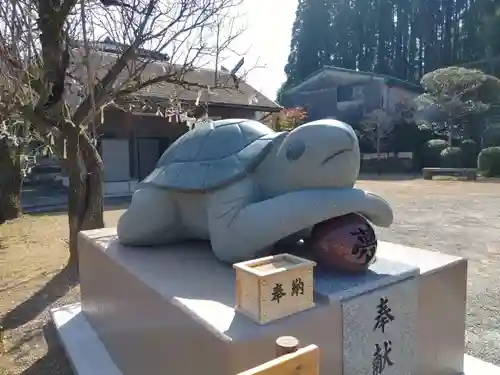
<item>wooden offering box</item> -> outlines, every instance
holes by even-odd
[[[316,263],[287,253],[278,255],[261,258],[239,263],[233,265],[236,271],[236,310],[252,319],[259,324],[264,324],[314,307],[313,294],[313,269]]]

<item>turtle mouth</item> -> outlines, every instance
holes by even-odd
[[[340,150],[331,155],[330,155],[323,160],[321,164],[323,165],[329,162],[335,158],[336,157],[344,153],[352,151],[351,149],[343,149],[341,150]]]

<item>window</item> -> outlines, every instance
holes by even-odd
[[[363,87],[361,86],[356,86],[354,87],[353,88],[353,98],[354,100],[358,99],[362,99],[363,97]]]
[[[337,101],[339,102],[348,101],[352,100],[353,96],[353,87],[351,86],[338,86],[337,89]]]
[[[337,89],[337,100],[338,102],[358,100],[363,98],[363,85],[354,85],[338,86]]]

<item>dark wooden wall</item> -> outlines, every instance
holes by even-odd
[[[104,123],[97,128],[99,139],[113,138],[118,139],[129,139],[130,175],[135,179],[142,179],[153,170],[155,163],[168,146],[187,131],[188,129],[185,123],[178,123],[174,116],[170,121],[166,117],[150,115],[141,115],[123,111],[115,108],[111,108],[105,110],[104,117]],[[234,108],[211,106],[209,108],[209,116],[213,117],[228,118],[254,118],[255,111],[245,108]],[[100,152],[101,141],[98,144]]]

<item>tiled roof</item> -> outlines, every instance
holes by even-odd
[[[362,75],[382,78],[388,86],[394,86],[403,88],[411,91],[420,92],[424,91],[422,87],[418,84],[403,80],[395,77],[377,73],[373,72],[361,71],[343,68],[332,66],[325,66],[324,69],[334,72],[337,71],[345,72]]]
[[[371,72],[355,70],[332,66],[324,66],[324,67],[312,73],[305,78],[302,83],[319,74],[323,72],[333,72],[331,73],[339,72],[353,74],[361,76],[375,77],[383,80],[385,84],[391,87],[399,87],[411,91],[418,93],[422,93],[425,91],[421,85],[407,81],[394,77],[382,74]],[[291,91],[298,87],[301,83],[293,87],[286,91]]]
[[[224,82],[228,79],[227,88],[221,89],[203,90],[201,100],[210,104],[215,104],[248,107],[266,111],[279,111],[281,107],[245,82],[241,81],[238,89],[234,88],[232,79],[227,73],[219,72],[219,82]],[[198,94],[198,88],[189,89],[175,84],[163,82],[148,87],[135,94],[162,100],[167,100],[176,96],[181,100],[189,102],[196,101]],[[94,51],[90,53],[91,66],[95,69],[94,74],[101,79],[119,56],[111,52]],[[166,74],[180,67],[167,62],[154,61],[147,64],[141,76],[142,81]],[[184,80],[206,86],[214,85],[215,77],[215,71],[206,69],[196,69],[185,74]],[[74,63],[71,73],[78,77],[86,77],[86,70],[82,63]],[[81,61],[81,49],[72,49],[72,55],[73,61]],[[128,75],[125,68],[117,81],[126,82]]]

